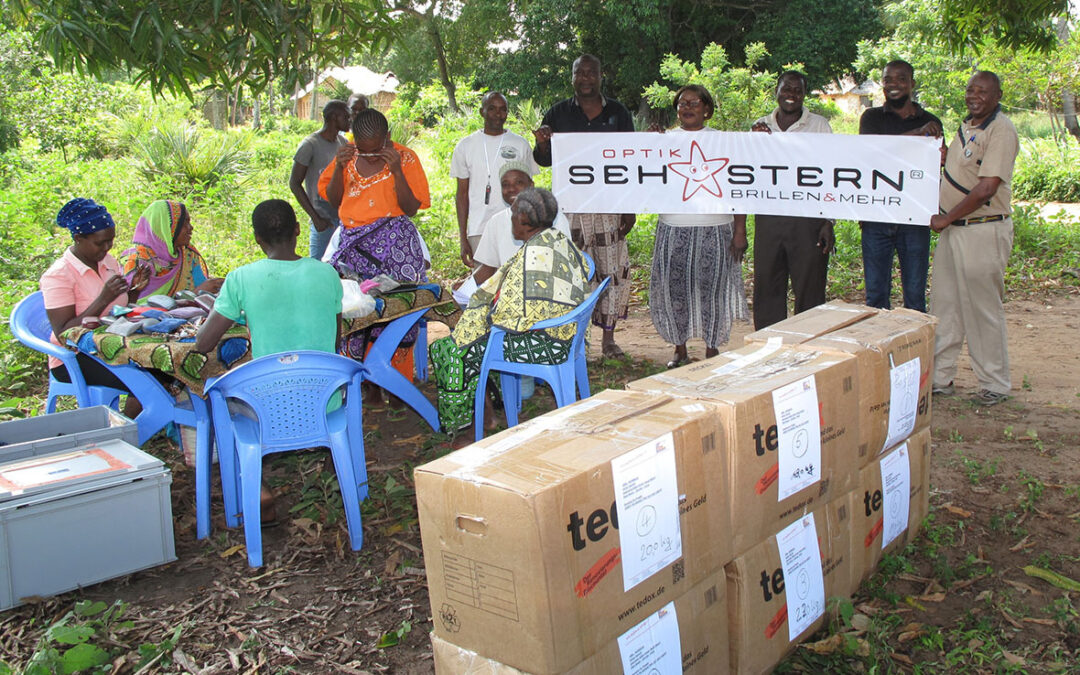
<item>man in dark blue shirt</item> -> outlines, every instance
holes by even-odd
[[[626,318],[630,292],[630,270],[628,248],[625,238],[635,223],[635,214],[568,214],[572,237],[575,244],[595,260],[597,271],[593,283],[599,283],[606,277],[613,279],[607,291],[597,304],[593,316],[593,323],[603,329],[602,348],[605,357],[617,358],[624,355],[614,340],[614,329],[618,320]],[[553,133],[594,132],[634,132],[633,119],[624,105],[601,94],[601,63],[597,57],[585,53],[574,62],[572,80],[574,96],[554,104],[544,115],[541,126],[535,131],[534,159],[540,166],[552,166],[551,137]]]
[[[899,260],[904,307],[926,312],[926,287],[929,264],[930,228],[922,225],[864,222],[861,225],[866,302],[867,306],[890,309],[892,269],[894,251]],[[905,60],[893,60],[883,68],[882,85],[885,97],[884,106],[867,109],[860,119],[859,134],[884,135],[908,135],[942,137],[942,123],[937,117],[923,109],[912,97],[915,82],[913,67]]]

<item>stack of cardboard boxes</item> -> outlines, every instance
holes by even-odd
[[[626,391],[607,391],[535,419],[416,469],[416,491],[434,623],[432,639],[437,673],[550,674],[767,672],[800,641],[823,625],[828,598],[849,595],[886,552],[911,538],[927,510],[929,455],[929,378],[933,349],[933,319],[924,315],[831,303],[749,336],[744,348],[628,384]]]

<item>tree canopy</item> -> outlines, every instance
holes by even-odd
[[[291,87],[298,80],[302,67],[318,68],[337,63],[362,47],[386,42],[395,32],[392,20],[380,0],[177,0],[137,3],[109,0],[13,0],[30,25],[37,30],[40,44],[49,52],[58,66],[98,76],[117,70],[129,71],[137,82],[147,82],[157,94],[167,89],[192,96],[191,86],[205,81],[230,91],[242,84],[258,93],[276,79]]]

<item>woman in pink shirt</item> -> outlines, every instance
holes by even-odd
[[[139,292],[149,281],[149,267],[138,267],[130,282],[122,276],[119,264],[109,253],[115,238],[114,222],[107,210],[90,199],[77,198],[68,202],[57,215],[57,224],[71,231],[73,242],[64,253],[41,277],[40,283],[47,315],[53,330],[52,341],[60,346],[58,336],[68,329],[105,315],[116,305],[125,305],[138,299]],[[92,385],[126,389],[117,377],[97,361],[79,352],[77,358],[85,380]],[[49,366],[54,377],[63,382],[70,382],[70,376],[60,361],[50,357]],[[129,396],[124,413],[135,411],[136,402]]]

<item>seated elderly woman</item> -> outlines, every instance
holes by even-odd
[[[224,279],[211,277],[203,258],[191,243],[193,229],[187,207],[178,201],[159,200],[150,204],[143,212],[137,224],[133,237],[134,246],[123,252],[124,274],[129,275],[138,268],[145,267],[151,272],[149,282],[140,293],[139,298],[157,294],[171,295],[183,290],[194,290],[218,293]]]
[[[552,227],[559,208],[554,196],[545,189],[530,188],[520,192],[513,203],[511,220],[514,239],[524,242],[521,248],[475,292],[451,336],[435,341],[429,348],[438,391],[439,418],[443,428],[451,432],[469,427],[478,377],[491,325],[508,330],[504,343],[505,356],[510,362],[559,363],[567,358],[575,329],[572,325],[528,333],[535,322],[565,315],[584,301],[589,293],[588,270],[583,255],[566,235]]]
[[[79,326],[87,319],[97,319],[109,313],[113,306],[133,303],[148,282],[149,268],[142,267],[134,271],[130,282],[122,276],[118,262],[109,252],[115,240],[114,221],[104,206],[99,205],[91,199],[76,198],[68,202],[58,213],[56,221],[59,226],[71,231],[73,242],[39,279],[47,316],[53,329],[52,342],[61,346],[58,336],[70,328]],[[77,359],[84,378],[89,385],[127,389],[117,377],[99,362],[80,352]],[[62,382],[71,382],[71,377],[59,359],[49,358],[49,368],[56,379]],[[137,402],[129,396],[125,405],[125,414],[133,418],[140,411]]]

